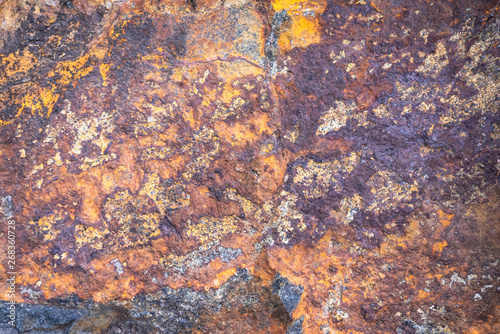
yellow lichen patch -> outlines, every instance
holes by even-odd
[[[348,120],[352,119],[357,121],[358,125],[365,126],[367,123],[366,119],[367,113],[366,111],[362,112],[357,112],[357,105],[353,102],[347,105],[342,101],[335,101],[336,106],[332,107],[321,116],[321,120],[322,124],[318,128],[315,135],[324,135],[332,131],[336,132],[346,125]]]
[[[101,151],[101,155],[103,155],[108,146],[111,141],[104,136],[101,134],[99,137],[99,138],[93,140],[92,142],[99,147]]]
[[[152,213],[148,214],[141,214],[134,222],[131,215],[126,216],[122,219],[119,220],[119,231],[112,242],[114,248],[128,247],[133,246],[142,245],[149,242],[153,238],[160,234],[159,225],[160,227],[161,216],[157,213]],[[132,225],[132,221],[136,227],[135,230],[139,232],[139,236],[135,234],[138,232],[133,232]]]
[[[179,82],[183,81],[185,76],[185,71],[184,73],[185,68],[183,67],[175,67],[172,69],[172,73],[171,78],[174,82]]]
[[[330,58],[332,59],[332,63],[334,64],[338,62],[340,60],[345,58],[345,51],[343,50],[341,50],[338,55],[334,55],[336,54],[332,51],[330,54]]]
[[[164,106],[156,106],[148,103],[146,106],[152,111],[151,116],[155,118],[168,117],[172,117],[174,114],[174,109],[178,108],[178,105],[176,101],[172,101],[174,102],[169,103]]]
[[[434,112],[436,108],[435,104],[433,103],[426,103],[425,101],[420,104],[418,109],[424,112]]]
[[[360,153],[353,152],[349,155],[345,156],[340,160],[336,160],[331,162],[318,163],[310,159],[305,167],[298,165],[295,169],[295,175],[293,181],[306,187],[303,191],[308,198],[317,198],[325,195],[330,187],[337,192],[342,189],[342,180],[345,174],[349,174],[356,167],[359,162]]]
[[[500,138],[500,125],[496,124],[493,124],[494,130],[490,135],[490,139],[491,138],[495,140],[499,140]]]
[[[380,104],[382,105],[379,105],[375,108],[373,110],[374,114],[378,117],[381,118],[385,117],[389,117],[391,116],[391,112],[388,109],[386,105]]]
[[[54,224],[63,220],[63,216],[59,212],[54,215],[43,217],[36,222],[32,221],[29,222],[30,225],[36,226],[37,229],[43,236],[44,241],[51,241],[55,239],[60,232],[60,231],[54,228]]]
[[[340,208],[337,210],[332,210],[329,215],[333,217],[339,221],[346,225],[353,221],[354,216],[357,212],[363,208],[363,198],[356,193],[351,197],[347,197],[342,199],[340,204]]]
[[[267,141],[262,145],[261,150],[261,152],[265,154],[271,153],[274,150],[275,146],[273,141]]]
[[[267,216],[264,210],[259,206],[255,203],[244,197],[238,194],[236,189],[232,188],[228,188],[225,193],[229,200],[238,202],[240,206],[243,210],[246,216],[253,217],[260,224]]]
[[[446,49],[442,42],[438,42],[434,53],[427,56],[424,61],[422,65],[418,67],[416,71],[426,74],[429,74],[433,76],[437,76],[448,64],[449,62]]]
[[[52,143],[57,150],[59,145],[57,138],[59,134],[67,132],[71,133],[73,141],[69,152],[71,155],[78,156],[80,155],[83,147],[89,140],[100,149],[100,154],[86,156],[77,160],[81,170],[85,171],[101,165],[118,157],[116,153],[104,154],[111,141],[107,136],[113,131],[114,127],[112,120],[113,115],[105,112],[100,114],[98,112],[90,117],[82,117],[76,114],[71,108],[71,103],[66,100],[66,106],[60,113],[66,116],[65,122],[56,127],[49,126],[46,130],[47,136],[45,139],[45,143]]]
[[[432,253],[435,254],[441,254],[443,250],[448,244],[446,240],[445,241],[434,243],[433,247],[432,248]]]
[[[395,173],[384,171],[379,171],[371,177],[367,183],[367,185],[371,187],[371,192],[374,197],[374,199],[367,209],[377,213],[384,210],[390,210],[397,206],[402,202],[412,199],[412,193],[418,191],[419,187],[417,181],[415,180],[410,184],[403,182],[397,182]]]
[[[93,248],[98,250],[103,248],[103,239],[106,235],[110,233],[106,225],[108,224],[104,224],[104,229],[100,230],[93,227],[92,226],[78,225],[75,226],[75,239],[77,250],[83,246],[89,244]]]
[[[187,206],[190,204],[190,196],[184,192],[184,187],[179,183],[175,183],[169,186],[160,185],[160,177],[156,172],[148,175],[147,182],[143,184],[143,186],[139,192],[139,195],[149,196],[155,203],[163,216],[166,210],[172,210]]]
[[[280,195],[281,201],[278,207],[276,208],[269,226],[277,228],[278,233],[280,242],[287,244],[290,240],[287,234],[293,231],[292,222],[294,220],[298,221],[298,226],[303,226],[303,217],[302,213],[295,208],[295,204],[298,200],[298,196],[294,194],[291,194],[283,190]]]
[[[32,86],[32,89],[25,95],[22,103],[16,114],[18,116],[22,114],[25,109],[30,109],[32,115],[38,115],[48,117],[51,113],[55,104],[59,98],[60,94],[55,93],[57,87],[53,86],[50,88],[44,88]]]
[[[143,195],[133,196],[128,190],[124,190],[115,194],[112,198],[108,198],[104,206],[104,217],[110,226],[114,225],[119,227],[118,233],[113,235],[108,242],[112,247],[117,247],[141,245],[148,242],[153,238],[160,234],[160,224],[162,215],[156,210],[145,210],[150,206],[149,201],[149,197]]]
[[[284,138],[292,142],[293,143],[295,143],[299,137],[300,133],[299,126],[297,125],[295,125],[293,129],[293,130],[285,132]]]
[[[141,160],[145,160],[146,161],[148,160],[165,159],[171,155],[172,151],[171,147],[167,146],[162,146],[160,147],[150,147],[143,150],[141,156]]]
[[[412,102],[412,104],[419,104],[423,102],[429,101],[429,103],[439,96],[447,96],[451,92],[452,88],[452,83],[444,86],[437,84],[425,84],[415,83],[411,85],[407,85],[399,81],[396,81],[396,87],[399,93],[401,94],[400,99],[407,102]]]
[[[248,102],[240,97],[236,97],[230,104],[229,102],[229,108],[224,107],[222,106],[218,106],[218,107],[214,113],[213,120],[223,120],[227,118],[232,115],[239,113],[239,111],[243,105],[244,105]]]
[[[59,91],[73,80],[79,79],[85,76],[93,70],[93,66],[84,67],[89,59],[89,55],[86,55],[73,61],[59,62],[53,71],[49,72],[48,76],[50,77],[56,74],[60,76],[57,80],[57,85],[52,84],[51,87],[39,87],[35,85],[30,85],[31,88],[27,94],[23,97],[23,101],[16,114],[17,118],[25,109],[30,109],[32,115],[38,115],[46,117],[50,116],[54,107],[58,100],[60,95]]]
[[[104,163],[115,159],[118,156],[114,153],[113,153],[109,155],[102,155],[95,158],[90,158],[86,157],[84,158],[82,163],[79,167],[82,171],[86,171],[87,170],[104,164]]]
[[[465,47],[470,33],[471,26],[465,26],[464,32],[455,34],[448,39],[447,43],[457,43],[458,51],[454,56],[468,60],[455,76],[467,83],[467,85],[475,89],[478,93],[467,99],[463,99],[458,95],[452,93],[453,84],[449,84],[443,87],[435,84],[416,84],[409,87],[398,82],[396,86],[401,94],[401,99],[418,105],[420,110],[426,112],[435,112],[437,101],[449,105],[448,112],[440,116],[440,123],[445,124],[463,121],[475,113],[498,112],[498,93],[500,89],[500,83],[496,78],[494,70],[497,66],[499,58],[489,54],[483,55],[484,51],[497,43],[499,38],[498,34],[484,34],[469,47]],[[417,71],[435,77],[447,66],[449,57],[445,45],[445,40],[437,43],[435,53],[427,56]],[[420,57],[426,57],[425,53],[421,53]],[[463,50],[469,49],[467,55]]]
[[[38,165],[35,165],[33,168],[33,169],[30,174],[31,175],[35,174],[43,170],[44,168],[44,164],[42,163]]]
[[[278,43],[281,51],[286,52],[296,47],[306,47],[312,44],[319,43],[321,39],[320,27],[318,19],[319,15],[323,12],[326,7],[326,1],[322,0],[273,0],[272,5],[275,12],[279,12],[283,10],[287,10],[287,14],[291,19],[291,25],[289,30],[281,33],[278,39]]]
[[[85,76],[90,73],[94,68],[90,65],[85,67],[91,55],[88,54],[84,56],[73,61],[67,61],[58,63],[55,69],[55,73],[60,75],[60,77],[57,81],[60,85],[65,86],[69,84],[73,80],[77,80]]]
[[[106,86],[107,86],[108,74],[109,68],[110,70],[110,65],[108,64],[104,64],[104,63],[99,66],[101,75],[102,76],[103,84],[101,85]]]
[[[233,89],[231,84],[230,83],[226,83],[225,87],[224,85],[224,90],[221,96],[221,101],[226,104],[231,104],[234,98],[240,95],[241,93],[239,90],[235,89]]]
[[[149,213],[151,214],[141,215],[140,218],[142,220],[142,224],[141,229],[144,234],[146,234],[146,238],[145,238],[144,242],[148,242],[150,238],[156,237],[160,234],[160,230],[159,228],[161,219],[159,214],[155,213]]]
[[[237,228],[237,219],[232,216],[226,216],[220,219],[213,217],[202,217],[199,223],[195,225],[190,225],[186,233],[189,236],[197,237],[201,244],[201,249],[206,249],[211,247],[214,245],[219,244],[221,240],[224,236],[235,232]]]
[[[490,55],[484,56],[475,55],[472,61],[466,63],[457,76],[466,81],[468,85],[476,89],[478,93],[470,99],[466,100],[460,99],[455,96],[450,97],[449,103],[453,108],[451,115],[448,118],[442,117],[441,122],[445,124],[451,121],[461,121],[467,118],[474,112],[478,111],[482,113],[489,112],[498,113],[498,98],[500,90],[500,80],[496,79],[495,72],[500,57],[494,57]],[[483,48],[487,48],[494,41],[481,41],[472,46],[471,49],[478,44]],[[486,67],[486,71],[478,70]]]
[[[149,55],[142,56],[141,59],[149,64],[150,64],[154,66],[158,69],[160,70],[164,70],[168,69],[168,65],[166,61],[165,57],[163,57],[159,54],[147,54]],[[160,48],[159,48],[158,52],[160,52],[164,49]]]
[[[264,75],[264,71],[260,68],[247,62],[239,60],[228,62],[216,62],[217,66],[217,73],[219,77],[224,84],[222,87],[222,92],[218,100],[214,100],[212,96],[204,96],[208,100],[203,104],[207,105],[214,104],[217,106],[212,117],[212,120],[223,120],[232,115],[239,114],[242,106],[249,102],[241,97],[242,92],[238,89],[234,88],[234,85],[245,81],[250,77],[259,77]],[[250,87],[249,83],[244,83],[243,87]],[[260,97],[264,98],[265,93]],[[212,90],[212,95],[216,91]]]
[[[208,167],[216,155],[219,151],[220,147],[220,142],[219,137],[215,135],[213,130],[207,128],[203,128],[203,129],[195,134],[192,141],[182,147],[182,151],[192,156],[196,156],[187,165],[183,174],[184,179],[189,179],[197,172]],[[199,155],[196,149],[203,144],[209,144],[214,147],[209,151],[203,154]]]
[[[160,181],[160,178],[158,174],[154,173],[147,175],[147,180],[143,185],[139,193],[139,195],[145,195],[153,199],[154,200],[156,200],[158,193],[158,189]]]
[[[60,152],[57,152],[54,157],[47,160],[47,164],[49,165],[54,164],[59,167],[63,165],[63,162],[60,155]]]
[[[35,56],[25,49],[25,50],[21,52],[21,56],[19,50],[4,57],[0,57],[0,66],[3,70],[0,76],[0,85],[3,85],[13,78],[20,77],[23,75],[27,74],[27,72],[35,66],[38,61]]]

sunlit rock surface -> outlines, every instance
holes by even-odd
[[[500,10],[495,1],[309,0],[224,0],[110,1],[5,0],[0,3],[0,187],[2,221],[0,279],[7,281],[7,219],[16,220],[17,315],[15,328],[7,324],[8,291],[2,292],[0,333],[500,333],[500,112]]]

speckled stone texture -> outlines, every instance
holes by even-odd
[[[16,220],[17,316],[14,327],[7,324],[9,298],[5,289],[0,292],[0,333],[48,334],[110,333],[364,333],[500,333],[500,11],[496,0],[129,0],[0,0],[0,282],[7,280],[7,220]]]

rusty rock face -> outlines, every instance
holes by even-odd
[[[4,0],[0,5],[0,191],[2,223],[0,277],[4,283],[9,278],[8,223],[15,220],[16,320],[8,325],[10,291],[1,290],[1,333],[445,333],[500,333],[500,186],[500,10],[495,1],[449,0],[411,1],[253,0],[79,1]]]

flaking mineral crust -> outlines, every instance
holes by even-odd
[[[496,0],[85,0],[0,0],[0,271],[1,283],[7,281],[7,220],[16,220],[16,327],[8,325],[9,298],[7,289],[0,290],[0,333],[291,333],[400,333],[500,333],[500,9]]]

